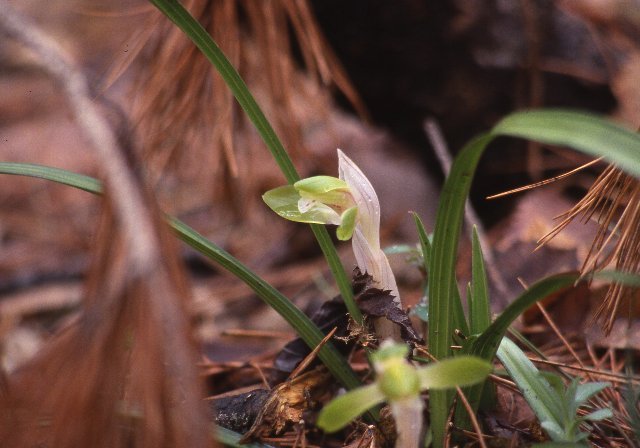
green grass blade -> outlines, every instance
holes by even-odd
[[[469,325],[471,335],[478,335],[485,331],[491,323],[491,316],[487,277],[482,249],[475,225],[472,230],[472,278],[467,297],[469,312]],[[495,401],[495,389],[491,382],[474,386],[473,393],[466,395],[472,409],[477,410],[482,402],[483,408],[493,408]],[[459,402],[456,408],[456,424],[466,429],[470,429],[470,421],[466,408]]]
[[[300,177],[280,140],[243,80],[215,42],[198,21],[194,19],[186,9],[177,0],[149,0],[154,5],[185,33],[217,70],[240,105],[256,128],[259,134],[272,154],[288,182],[293,185]],[[362,325],[362,315],[354,300],[350,282],[326,228],[320,225],[312,224],[310,226],[324,255],[348,310],[354,320]]]
[[[575,284],[580,278],[577,274],[570,273],[551,276],[537,282],[532,285],[506,308],[496,319],[473,343],[471,353],[484,359],[491,360],[511,323],[521,314],[536,302],[561,289]],[[640,287],[640,276],[616,271],[604,271],[594,275],[594,279],[606,280],[619,283],[633,287]]]
[[[471,295],[468,299],[469,311],[469,324],[471,334],[480,334],[491,324],[491,317],[488,286],[486,272],[482,250],[477,232],[477,228],[474,225],[472,233],[472,272]]]
[[[24,176],[47,180],[74,187],[91,193],[98,194],[102,194],[102,185],[100,181],[94,178],[62,169],[33,164],[4,162],[0,162],[0,174],[4,174]]]
[[[425,270],[428,270],[432,247],[423,223],[421,219],[417,213],[411,212],[416,226],[423,256],[424,262],[424,266]]]
[[[603,157],[608,161],[618,166],[626,172],[640,179],[640,134],[592,114],[563,110],[532,110],[511,114],[500,121],[491,131],[493,135],[499,135],[519,137],[549,144],[567,146],[595,157]]]
[[[548,277],[532,285],[506,308],[503,311],[489,327],[476,339],[472,345],[470,353],[487,360],[492,360],[508,328],[516,318],[536,302],[561,289],[573,285],[580,277],[576,274],[560,274]]]
[[[564,428],[563,413],[563,404],[559,401],[560,397],[555,393],[550,385],[540,372],[520,349],[509,338],[504,338],[501,343],[497,353],[497,355],[511,377],[522,392],[525,399],[540,421],[549,421],[557,424],[560,428]]]
[[[429,333],[428,338],[430,351],[436,359],[441,360],[451,356],[452,335],[454,327],[454,309],[462,309],[457,290],[455,268],[459,238],[464,211],[464,206],[470,187],[472,177],[482,152],[491,139],[491,135],[483,135],[473,140],[456,158],[442,191],[436,218],[431,255],[428,272],[430,276],[429,317]],[[452,391],[430,391],[431,427],[434,447],[443,447],[446,431],[446,423],[453,396]]]
[[[167,217],[168,222],[178,237],[198,251],[216,262],[243,281],[264,301],[281,315],[294,329],[303,340],[312,348],[316,347],[323,338],[323,334],[308,317],[294,305],[287,298],[245,266],[237,259],[195,231],[184,223],[173,217]],[[102,186],[98,180],[82,175],[55,168],[51,168],[37,165],[10,163],[0,163],[0,174],[10,174],[27,176],[50,180],[98,194],[102,193]],[[351,389],[360,385],[359,381],[344,358],[340,355],[332,344],[328,343],[320,351],[318,355],[336,378],[346,387]]]
[[[277,290],[250,270],[239,261],[182,222],[174,218],[168,218],[169,223],[180,239],[198,251],[216,262],[247,284],[264,301],[284,318],[295,330],[300,337],[312,348],[316,346],[321,342],[323,335],[311,320]],[[344,358],[335,349],[329,342],[318,354],[319,357],[337,379],[341,381],[347,388],[351,389],[358,386],[359,382]]]

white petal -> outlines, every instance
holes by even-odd
[[[372,247],[376,249],[380,248],[379,236],[380,218],[380,209],[378,197],[370,182],[354,162],[339,149],[337,149],[339,165],[338,167],[339,177],[347,183],[354,198],[355,204],[358,208],[359,212],[359,221],[364,236]]]

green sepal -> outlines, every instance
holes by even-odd
[[[322,175],[303,179],[296,182],[293,185],[302,198],[315,200],[328,205],[333,205],[342,207],[346,207],[354,202],[349,192],[349,187],[345,181],[335,177]]]
[[[293,185],[287,185],[267,191],[262,197],[265,203],[275,212],[280,216],[288,220],[299,222],[317,224],[338,224],[340,218],[338,214],[328,206],[320,203],[316,204],[307,211],[302,213],[298,205],[301,198],[299,193]]]
[[[376,383],[358,388],[348,392],[336,398],[329,403],[321,410],[316,425],[326,432],[334,432],[339,430],[369,409],[385,400],[384,395]]]
[[[428,389],[450,389],[459,386],[465,386],[478,383],[484,380],[492,372],[492,365],[486,361],[476,357],[463,355],[453,358],[449,358],[418,369],[418,373],[420,377],[421,390]]]

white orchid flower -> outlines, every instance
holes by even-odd
[[[327,176],[317,176],[301,180],[293,184],[271,190],[263,195],[263,199],[271,209],[286,219],[299,222],[338,225],[337,236],[341,241],[352,239],[352,245],[357,264],[361,271],[371,275],[375,287],[390,291],[397,306],[401,308],[401,301],[395,278],[391,269],[387,258],[380,246],[380,207],[377,195],[370,182],[354,162],[338,148],[339,178]],[[380,318],[375,321],[376,331],[379,336],[400,339],[400,330],[398,326],[384,318]]]

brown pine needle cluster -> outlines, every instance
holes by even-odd
[[[197,351],[192,340],[184,302],[188,296],[180,270],[175,262],[174,240],[158,219],[156,229],[151,229],[161,240],[161,260],[144,274],[132,277],[128,262],[126,237],[110,211],[105,214],[98,237],[98,248],[85,289],[82,313],[76,321],[57,335],[37,358],[10,377],[0,400],[0,445],[10,447],[30,446],[81,447],[212,447],[207,413],[203,405],[197,366]]]
[[[0,373],[0,447],[45,446],[63,448],[87,447],[188,448],[205,448],[213,445],[197,364],[198,354],[186,308],[188,290],[179,265],[174,240],[137,174],[131,157],[133,143],[123,121],[117,128],[106,119],[94,103],[95,91],[74,62],[54,40],[5,2],[0,6],[0,32],[32,51],[36,63],[55,80],[65,93],[70,108],[88,144],[100,162],[104,178],[104,210],[91,270],[86,281],[81,313],[58,332],[35,358],[8,376]]]
[[[619,271],[634,273],[640,272],[640,181],[613,166],[609,166],[596,180],[587,193],[573,208],[559,217],[563,220],[539,242],[543,244],[559,233],[573,220],[580,217],[584,220],[595,219],[599,225],[599,229],[581,269],[582,275],[587,276],[612,265]],[[606,333],[610,332],[625,299],[637,298],[637,291],[612,282],[604,299],[595,314],[595,318],[601,321]]]
[[[238,165],[244,166],[252,157],[242,157],[242,164],[237,161],[236,147],[243,146],[242,151],[251,151],[244,142],[238,145],[237,136],[243,129],[243,115],[231,93],[214,68],[178,28],[158,12],[154,12],[145,28],[154,32],[141,36],[148,49],[142,52],[142,65],[136,90],[138,131],[144,140],[145,156],[158,174],[168,170],[181,172],[192,181],[203,180],[202,187],[216,187],[238,175]],[[301,104],[311,105],[316,114],[326,112],[326,105],[315,98],[317,90],[334,85],[364,114],[364,109],[340,64],[319,29],[307,0],[191,0],[184,4],[211,35],[246,82],[294,158],[304,155],[299,109]],[[304,77],[294,58],[294,44],[301,55],[307,73]],[[290,35],[295,36],[295,43],[291,42]]]

